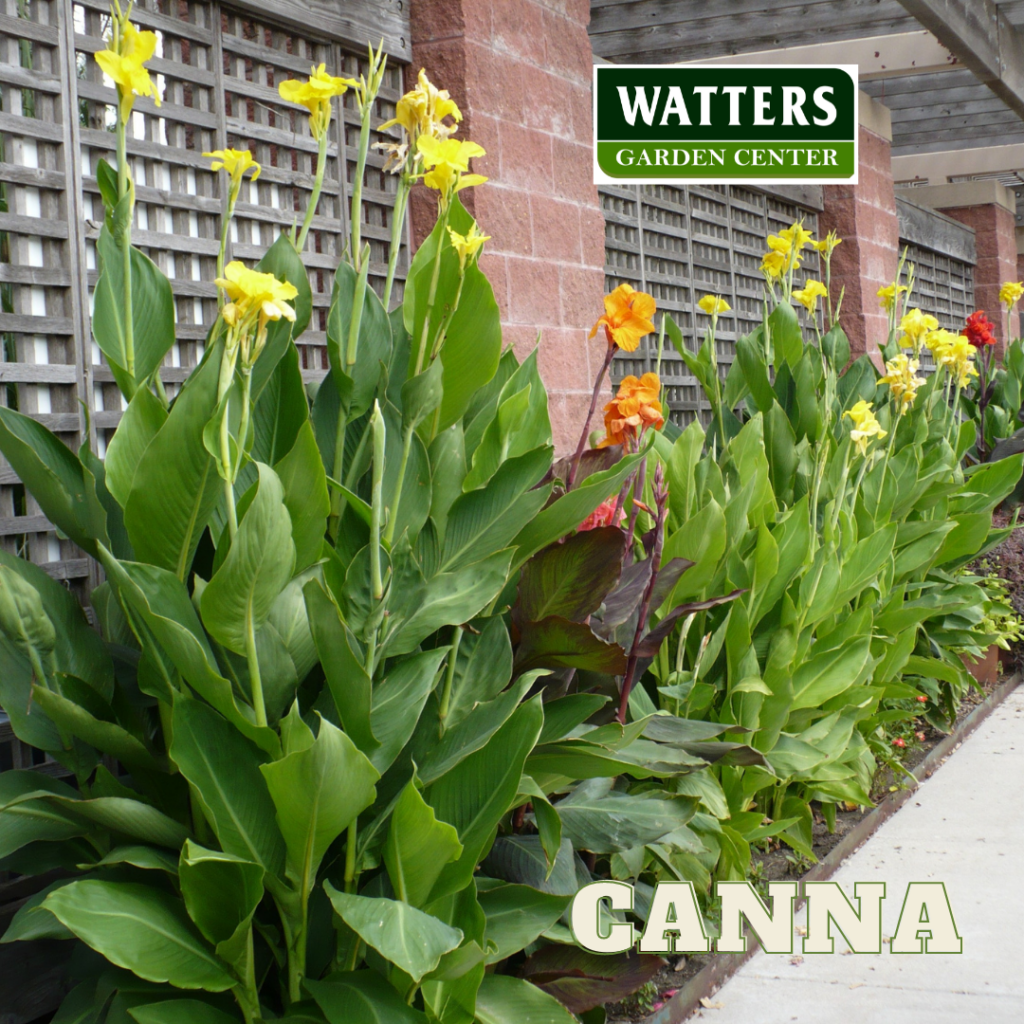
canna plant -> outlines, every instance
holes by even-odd
[[[22,770],[0,774],[0,865],[24,873],[61,872],[20,910],[2,941],[50,937],[79,943],[81,974],[58,1019],[149,1024],[278,1020],[348,1024],[356,1010],[379,1020],[570,1024],[569,1011],[535,984],[494,969],[545,935],[558,942],[569,934],[560,920],[587,867],[580,858],[678,835],[697,807],[692,796],[619,792],[612,780],[679,779],[722,757],[761,757],[741,744],[709,742],[726,730],[647,713],[626,726],[600,692],[571,692],[562,672],[588,664],[538,638],[558,615],[578,635],[636,679],[664,638],[647,615],[684,566],[658,564],[659,539],[626,589],[630,545],[599,530],[573,533],[609,497],[631,487],[631,517],[639,515],[646,449],[611,447],[567,470],[552,463],[551,429],[536,360],[502,352],[497,304],[477,261],[486,239],[457,196],[485,179],[468,171],[481,147],[454,138],[459,110],[423,76],[399,104],[393,166],[405,191],[420,180],[438,196],[438,223],[413,258],[401,305],[391,311],[370,286],[358,195],[384,59],[373,51],[358,83],[314,68],[308,81],[281,83],[281,97],[307,109],[321,158],[302,228],[280,237],[255,268],[229,258],[226,222],[218,262],[219,311],[199,365],[173,397],[160,383],[160,366],[175,337],[170,283],[130,241],[134,191],[126,163],[125,124],[135,96],[153,90],[145,65],[156,43],[115,6],[110,47],[97,58],[118,87],[118,167],[98,170],[105,210],[93,331],[128,404],[102,459],[86,444],[75,454],[36,421],[0,407],[0,448],[56,527],[99,563],[105,579],[91,594],[97,632],[67,590],[32,564],[0,551],[0,699],[18,736],[69,768],[70,782]],[[312,296],[301,256],[321,186],[332,98],[354,89],[363,123],[349,258],[337,268],[326,329],[330,371],[309,402],[295,345],[311,319]],[[597,538],[609,541],[601,617],[551,604],[551,563]],[[246,175],[260,172],[247,150],[209,154],[225,176],[230,212]],[[654,506],[663,525],[670,500],[658,473]],[[532,654],[512,642],[510,627],[534,632]],[[640,832],[622,826],[624,800],[638,813]]]
[[[724,382],[717,374],[714,334],[725,300],[709,295],[699,304],[711,321],[702,348],[693,354],[668,318],[665,331],[702,385],[712,409],[709,433],[693,422],[674,441],[658,433],[648,458],[663,470],[669,493],[662,566],[683,558],[691,562],[651,619],[672,622],[672,608],[738,590],[736,600],[686,614],[653,660],[629,707],[637,717],[661,709],[683,718],[728,726],[723,738],[748,744],[763,756],[763,764],[722,762],[667,783],[674,791],[698,796],[701,806],[688,825],[694,843],[610,860],[608,868],[617,878],[687,878],[706,888],[712,877],[745,878],[752,844],[775,836],[811,858],[812,801],[832,822],[837,804],[868,804],[877,761],[889,757],[887,726],[925,711],[933,725],[946,727],[969,680],[957,652],[989,640],[983,620],[991,595],[959,569],[1007,535],[992,527],[992,513],[1020,476],[1020,455],[965,470],[959,464],[974,440],[972,423],[959,423],[951,411],[973,376],[973,354],[964,338],[940,331],[934,319],[906,305],[909,292],[894,285],[882,299],[894,310],[884,375],[864,356],[850,363],[850,348],[824,283],[809,281],[795,288],[801,249],[814,240],[797,224],[769,240],[763,323],[736,343],[736,358]],[[917,373],[924,346],[934,351],[939,369],[927,379]],[[791,299],[804,306],[814,341],[806,341]],[[820,242],[826,269],[838,238]],[[641,510],[638,531],[647,531],[656,517]]]

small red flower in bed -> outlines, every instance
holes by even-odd
[[[976,347],[989,346],[994,345],[997,340],[993,333],[995,325],[988,320],[984,311],[979,310],[967,317],[965,327],[960,333],[968,338],[970,343]]]

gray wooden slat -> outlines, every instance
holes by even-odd
[[[60,190],[65,187],[65,174],[60,171],[52,171],[41,168],[31,168],[9,163],[0,162],[0,181],[8,182],[36,187],[48,188]]]
[[[0,362],[0,383],[16,383],[73,384],[77,382],[77,371],[75,365]]]
[[[56,46],[57,38],[57,30],[55,26],[44,25],[27,19],[17,18],[4,14],[0,14],[0,33],[11,36],[16,39],[23,39]]]
[[[0,332],[6,331],[20,333],[74,335],[75,327],[71,318],[64,317],[37,316],[6,313],[0,313]]]
[[[635,0],[599,6],[593,10],[589,29],[595,54],[621,62],[654,63],[680,61],[693,61],[735,53],[912,31],[919,26],[896,0],[805,0],[801,3],[766,4],[761,0],[732,0],[726,5],[681,3],[677,0]]]
[[[165,32],[195,41],[209,44],[212,40],[212,30],[182,19],[169,17],[139,4],[133,8],[132,21],[149,30]],[[109,10],[109,3],[105,0],[75,0],[77,5],[105,16]],[[77,36],[76,45],[85,37]]]
[[[67,224],[40,217],[32,217],[0,212],[0,231],[6,231],[51,238],[64,239],[68,238],[68,228]]]

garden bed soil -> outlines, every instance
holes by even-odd
[[[628,1002],[606,1005],[607,1024],[623,1024],[643,1021],[696,975],[720,958],[711,953],[673,957],[653,980],[659,995],[647,1009]],[[800,880],[811,873],[814,867],[785,845],[774,846],[767,852],[755,852],[753,858],[754,872],[758,882]],[[822,861],[873,812],[873,808],[859,807],[851,810],[837,809],[834,833],[830,833],[822,816],[814,809],[813,852],[818,862]],[[999,679],[969,690],[962,699],[952,732],[956,732],[968,716],[1011,676],[1024,657],[1024,646],[1015,645],[1009,664],[1003,669]],[[901,762],[906,772],[913,772],[947,736],[930,726],[924,725],[925,740],[908,749]],[[908,788],[904,773],[898,779],[890,768],[883,768],[876,777],[871,796],[876,803],[892,793]],[[1024,600],[1024,571],[1021,571],[1017,592]],[[1022,535],[1016,532],[1010,540],[1015,540]]]

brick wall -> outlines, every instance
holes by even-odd
[[[888,323],[885,311],[880,308],[877,290],[894,280],[898,259],[899,228],[896,211],[889,138],[862,125],[859,132],[859,172],[857,185],[824,185],[824,209],[819,218],[819,237],[834,229],[843,240],[833,255],[832,272],[834,284],[845,287],[841,316],[842,325],[849,338],[854,358],[866,352],[881,367],[879,347],[886,343]]]
[[[556,445],[561,453],[575,446],[604,349],[601,337],[587,343],[586,333],[603,310],[604,222],[592,177],[591,48],[587,34],[588,0],[412,0],[413,63],[409,67],[410,85],[422,66],[435,83],[449,90],[466,117],[458,136],[481,143],[488,155],[474,162],[473,170],[490,176],[487,185],[462,194],[484,233],[492,236],[481,263],[492,284],[501,309],[506,343],[512,343],[520,359],[531,351],[540,335],[539,365],[547,386]],[[435,219],[430,196],[418,195],[412,203],[413,230],[418,242]]]
[[[943,207],[941,212],[975,229],[977,253],[977,263],[975,271],[975,307],[985,311],[995,326],[1001,355],[1007,340],[1019,336],[1019,315],[1016,309],[1008,320],[1005,308],[998,299],[998,292],[1002,283],[1018,279],[1018,264],[1014,214],[1004,206],[996,203],[959,207]]]

